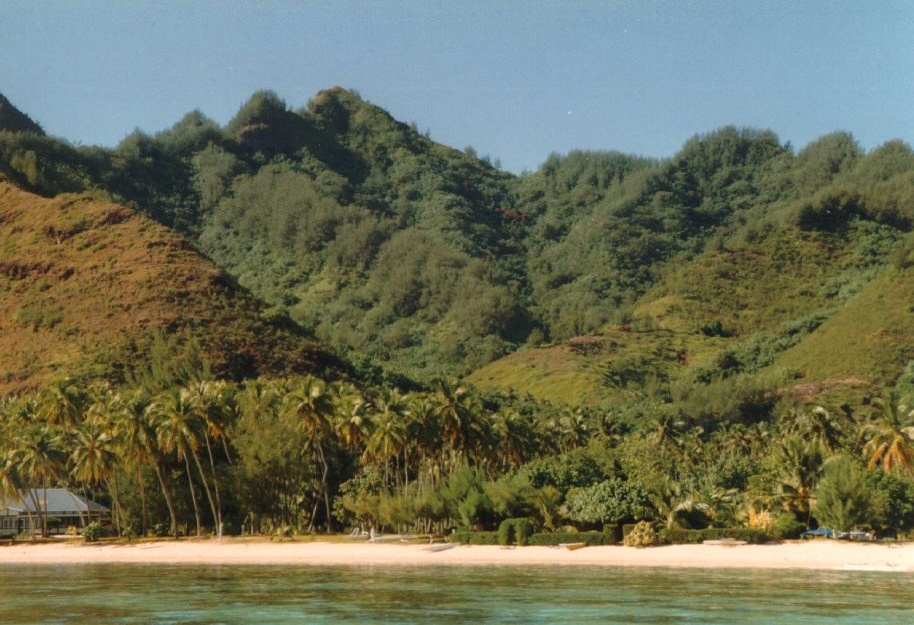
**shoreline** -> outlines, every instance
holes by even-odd
[[[745,569],[856,570],[914,572],[914,543],[851,543],[823,540],[760,545],[672,545],[639,549],[621,546],[595,546],[574,550],[552,547],[453,546],[379,543],[303,542],[272,542],[267,539],[226,538],[221,540],[213,538],[160,541],[146,541],[93,544],[75,541],[57,544],[17,544],[0,547],[0,565],[127,564],[190,565],[374,566],[568,566]]]

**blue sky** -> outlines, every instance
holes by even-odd
[[[689,137],[730,124],[771,129],[798,148],[835,129],[850,131],[867,150],[895,137],[914,144],[914,0],[707,1],[459,0],[448,2],[429,1],[143,0],[4,0],[0,22],[0,91],[50,133],[75,143],[114,146],[136,127],[151,134],[168,127],[195,108],[224,125],[256,89],[273,89],[293,108],[301,107],[319,90],[336,85],[351,88],[405,122],[414,122],[436,140],[461,149],[469,145],[515,172],[535,169],[553,152],[586,149],[614,150],[656,157],[672,156]]]

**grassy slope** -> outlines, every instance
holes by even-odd
[[[781,353],[765,371],[793,369],[801,375],[797,389],[807,401],[818,397],[859,399],[859,393],[835,394],[833,389],[865,389],[872,383],[891,382],[914,355],[914,326],[910,302],[914,300],[914,281],[894,269],[885,269],[867,253],[885,232],[869,227],[836,234],[808,233],[787,225],[750,244],[736,243],[707,251],[670,272],[633,307],[633,324],[606,329],[603,335],[586,339],[590,349],[573,349],[574,343],[524,350],[497,361],[471,374],[469,381],[483,388],[510,389],[545,399],[589,405],[618,400],[620,395],[659,376],[674,380],[687,374],[691,367],[709,365],[727,349],[735,349],[760,332],[776,333],[783,325],[815,314],[826,317],[825,323],[797,346]],[[640,368],[644,379],[624,388],[613,384],[607,373]],[[726,336],[705,336],[700,329],[712,321],[720,321]]]
[[[803,372],[804,377],[797,390],[808,396],[822,395],[836,402],[851,399],[857,395],[874,393],[874,388],[892,383],[914,356],[914,272],[887,268],[860,293],[801,344],[785,352],[774,366],[789,367]]]
[[[52,377],[77,371],[105,373],[105,366],[128,364],[132,352],[155,330],[179,331],[198,340],[215,370],[233,375],[290,370],[314,370],[337,364],[334,358],[301,335],[297,328],[262,319],[260,305],[174,233],[124,207],[77,196],[60,196],[51,200],[27,193],[0,179],[0,393],[38,387]]]

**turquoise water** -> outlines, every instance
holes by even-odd
[[[613,569],[570,567],[472,567],[434,568],[106,565],[70,565],[62,566],[0,566],[0,623],[9,624],[278,624],[535,624],[680,623],[901,624],[914,623],[914,576],[896,573],[768,571],[706,571],[663,569]]]

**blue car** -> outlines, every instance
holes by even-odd
[[[801,538],[806,539],[819,537],[832,538],[834,537],[834,533],[831,529],[819,527],[821,528],[809,529],[805,531],[801,534]]]

